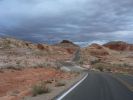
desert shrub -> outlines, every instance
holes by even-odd
[[[110,72],[112,70],[110,69],[114,67],[112,64],[108,63],[96,63],[98,64],[93,64],[95,65],[91,66],[101,71],[104,71],[105,70]]]
[[[83,60],[80,59],[79,64],[83,65],[81,64],[83,64]]]
[[[55,62],[55,66],[57,67],[54,68],[59,69],[63,66],[62,65],[61,62]]]
[[[114,67],[114,63],[113,65],[109,63],[105,63],[99,62],[101,63],[97,63],[91,66],[95,68],[101,67],[105,68],[105,69]]]
[[[6,69],[15,70],[21,71],[22,69],[23,68],[16,66],[18,67],[13,66],[10,66],[6,67]]]
[[[84,63],[84,62],[83,58],[79,58],[81,59],[74,60],[75,63],[79,65],[83,65]]]
[[[109,72],[111,72],[111,69],[109,68],[105,69]]]
[[[66,82],[59,81],[61,82],[57,82],[55,85],[55,87],[59,87],[67,85],[64,83]]]
[[[47,84],[51,84],[52,82],[52,80],[46,80],[45,83]]]
[[[41,68],[46,67],[46,64],[44,63],[40,64],[37,64],[37,67]]]
[[[100,71],[103,71],[103,67],[100,66],[96,68]]]
[[[122,63],[124,64],[112,64],[116,67],[130,67],[130,65],[126,63]]]
[[[6,40],[5,42],[4,40],[4,48],[6,48],[10,49],[10,45],[11,41],[10,40]]]
[[[45,62],[43,63],[38,63],[35,67],[39,68],[37,67],[42,68],[50,67],[51,66],[49,62]]]
[[[130,65],[126,63],[125,64],[124,62],[123,67],[129,67]]]
[[[94,60],[90,62],[92,65],[100,62],[100,59],[95,59],[97,60]]]
[[[42,94],[51,92],[50,91],[50,87],[49,89],[46,85],[46,83],[42,82],[42,83],[35,85],[32,87],[32,91],[31,91],[33,96],[36,96]]]
[[[16,61],[16,63],[19,67],[21,61]]]

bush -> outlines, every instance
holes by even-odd
[[[49,64],[51,63],[45,62],[44,63],[40,63],[36,64],[37,65],[33,68],[44,68],[52,66]]]
[[[129,67],[130,65],[126,63],[125,64],[124,62],[123,67]]]
[[[46,80],[45,83],[47,84],[51,84],[52,82],[52,80]]]
[[[109,68],[105,69],[109,72],[111,72],[111,69]]]
[[[97,69],[101,71],[103,71],[103,67],[99,66]]]
[[[100,59],[97,59],[90,62],[92,65],[93,65],[100,62]]]
[[[50,90],[46,85],[45,83],[41,83],[36,85],[35,84],[32,88],[32,92],[31,90],[33,96],[40,95],[40,94],[49,93],[50,91]]]
[[[55,85],[55,87],[59,87],[67,85],[64,83],[66,82],[57,82]]]
[[[82,64],[84,63],[82,59],[80,59],[79,64],[83,65]]]
[[[22,70],[22,68],[13,66],[10,66],[5,69],[7,69],[20,71]]]
[[[105,71],[109,70],[107,71],[112,70],[110,69],[114,67],[115,66],[109,63],[98,63],[93,65],[92,66],[92,67],[97,69],[101,71],[107,70]]]

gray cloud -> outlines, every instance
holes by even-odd
[[[5,0],[0,0],[0,33],[2,34],[19,37],[20,38],[38,42],[55,41],[59,41],[63,39],[69,39],[76,42],[82,41],[81,42],[87,41],[91,42],[92,41],[101,41],[118,40],[122,40],[126,41],[131,42],[133,43],[132,39],[133,25],[133,1],[131,0],[127,0],[123,1],[119,0],[68,0],[11,0],[13,1]]]

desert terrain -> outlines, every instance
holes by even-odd
[[[133,45],[125,42],[120,41],[118,42],[110,42],[106,44],[102,45],[96,44],[92,44],[87,47],[81,48],[77,45],[68,40],[64,40],[59,43],[53,44],[54,45],[42,44],[37,44],[13,38],[0,38],[0,100],[19,100],[23,99],[28,96],[36,96],[41,94],[52,93],[53,89],[56,87],[61,87],[66,85],[79,76],[79,73],[81,73],[85,70],[92,70],[105,72],[116,73],[129,74],[133,74]],[[29,100],[31,99],[26,99]]]
[[[73,43],[63,43],[68,41],[63,41],[59,44],[54,45],[40,44],[34,44],[29,42],[16,39],[12,38],[0,38],[0,100],[17,100],[21,99],[25,96],[30,95],[32,96],[31,90],[34,85],[39,84],[44,81],[44,84],[56,84],[61,81],[64,80],[69,80],[75,78],[77,74],[76,73],[66,72],[62,70],[60,70],[61,65],[62,67],[62,62],[68,61],[72,58],[74,53],[75,53],[77,46],[72,44]],[[69,47],[65,46],[66,45],[70,45],[72,47]],[[61,83],[64,84],[65,86],[65,83]],[[61,46],[59,45],[65,45]]]
[[[88,65],[90,64],[92,67],[92,68],[96,68],[97,70],[97,68],[101,70],[109,71],[121,73],[128,73],[133,74],[133,51],[132,49],[133,45],[123,42],[119,41],[117,42],[113,41],[115,42],[111,42],[103,45],[95,44],[93,44],[87,47],[81,49],[81,57],[82,55],[81,59],[82,63]]]

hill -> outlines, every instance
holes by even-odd
[[[104,44],[104,46],[96,44],[93,44],[89,46],[81,49],[81,57],[84,65],[91,65],[93,69],[94,68],[98,68],[100,67],[105,70],[111,70],[115,72],[123,72],[132,73],[133,75],[133,52],[129,50],[132,50],[127,48],[129,47],[125,46],[123,50],[122,47],[117,47],[117,46],[110,49],[107,45],[105,46]],[[113,44],[111,41],[111,44],[115,45],[114,41]],[[122,44],[123,46],[123,41]],[[120,43],[121,45],[121,42]]]
[[[44,66],[56,66],[59,64],[55,64],[59,61],[63,61],[71,59],[72,54],[68,51],[68,49],[60,47],[61,46],[55,46],[44,44],[34,44],[30,42],[25,41],[16,39],[14,38],[0,38],[0,68],[17,67],[27,67]]]
[[[68,40],[64,40],[59,43],[54,45],[54,46],[60,47],[66,49],[69,53],[74,54],[77,50],[77,49],[81,48],[79,46]]]
[[[107,43],[102,46],[104,46],[113,50],[122,51],[133,51],[133,44],[129,44],[125,42],[121,41],[113,41],[108,43]]]

